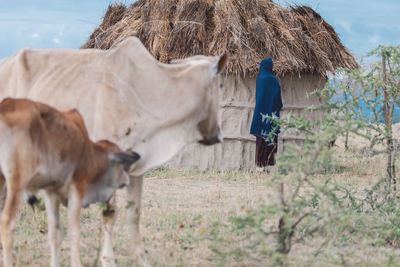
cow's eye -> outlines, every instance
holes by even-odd
[[[223,88],[223,84],[222,83],[218,86],[221,88]]]

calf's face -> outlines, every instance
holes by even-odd
[[[129,170],[132,166],[136,162],[140,159],[140,155],[135,152],[109,152],[108,155],[109,163],[107,173],[111,182],[113,188],[121,188],[129,184],[129,176],[128,174]]]
[[[107,202],[112,196],[116,189],[121,188],[129,184],[129,177],[128,172],[131,167],[140,159],[140,155],[135,152],[123,152],[114,144],[103,139],[95,144],[98,148],[97,153],[101,153],[103,159],[98,164],[104,164],[97,176],[94,180],[87,184],[82,206],[85,207],[92,203],[99,202]]]

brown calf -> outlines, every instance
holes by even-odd
[[[48,219],[48,234],[51,251],[51,266],[58,266],[59,255],[62,238],[59,216],[59,206],[60,202],[68,206],[68,217],[71,251],[71,266],[80,266],[79,244],[80,232],[80,214],[81,206],[87,207],[90,203],[108,201],[116,189],[128,183],[128,177],[125,171],[141,157],[136,153],[124,153],[114,144],[108,141],[91,142],[80,114],[75,110],[60,112],[50,106],[25,99],[16,99],[6,98],[0,104],[0,153],[1,183],[6,184],[6,198],[1,218],[1,240],[3,245],[4,267],[12,266],[13,233],[15,225],[15,218],[22,193],[32,194],[41,189],[45,192],[45,202]]]

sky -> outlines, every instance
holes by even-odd
[[[21,47],[47,48],[64,47],[77,48],[85,42],[92,31],[99,23],[109,3],[118,1],[102,0],[16,0],[11,1],[0,0],[0,58],[7,57]],[[400,0],[298,0],[294,1],[280,0],[274,0],[281,5],[292,4],[306,4],[313,8],[329,23],[335,28],[345,46],[349,48],[357,57],[362,56],[380,44],[389,45],[400,45]],[[133,0],[125,0],[124,3],[129,4]]]
[[[318,12],[327,22],[333,26],[341,39],[344,45],[350,49],[356,56],[362,56],[375,48],[379,45],[400,45],[400,0],[308,0],[288,1],[278,0],[277,2],[283,5],[294,3],[308,5]]]
[[[100,23],[110,1],[106,0],[16,0],[9,1],[5,0],[0,0],[0,58],[4,58],[14,53],[17,49],[25,47],[44,48],[54,48],[58,47],[79,48],[87,39],[95,27]]]

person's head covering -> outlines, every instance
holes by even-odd
[[[256,80],[256,102],[250,133],[251,134],[259,136],[265,138],[272,132],[276,129],[275,124],[267,117],[275,115],[275,116],[279,117],[282,106],[281,94],[279,82],[272,72],[273,68],[273,62],[271,58],[264,58],[260,63],[259,73]]]
[[[264,70],[270,73],[272,73],[273,67],[273,62],[271,58],[264,58],[260,63],[260,67],[259,71],[263,71]]]

